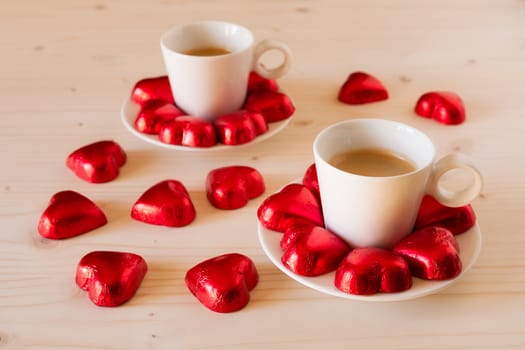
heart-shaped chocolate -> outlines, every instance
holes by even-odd
[[[320,199],[320,194],[318,178],[315,163],[313,163],[308,167],[303,176],[302,183],[307,187],[315,194],[319,197],[319,201]]]
[[[217,143],[216,132],[212,123],[193,116],[181,116],[164,123],[160,127],[159,134],[159,138],[163,143],[192,147],[209,147],[213,146]]]
[[[280,245],[284,252],[281,258],[282,262],[288,269],[297,274],[305,276],[318,276],[335,270],[343,257],[349,252],[350,248],[343,240],[333,233],[322,227],[309,224],[298,224],[288,228],[282,237]]]
[[[260,223],[266,228],[280,232],[285,232],[287,228],[299,223],[311,223],[318,226],[324,226],[321,204],[318,197],[305,185],[293,183],[285,186],[278,192],[273,194],[265,199],[258,209],[257,213]]]
[[[262,114],[258,113],[251,112],[244,110],[240,112],[247,114],[246,115],[252,122],[257,136],[266,133],[269,129],[268,123],[267,123],[265,118]]]
[[[354,105],[375,102],[388,99],[388,93],[385,87],[378,79],[367,73],[363,72],[353,72],[348,77],[340,89],[338,96],[338,100],[344,103]]]
[[[166,102],[174,104],[174,101],[168,76],[162,76],[147,78],[141,80],[136,83],[133,88],[131,94],[131,100],[139,104],[143,104],[151,100],[162,100]]]
[[[441,226],[451,231],[455,235],[463,233],[473,227],[476,221],[476,216],[471,204],[454,208],[445,206],[437,201],[434,197],[427,195],[423,197],[423,198],[417,217],[415,225],[415,230],[429,226]]]
[[[42,214],[38,226],[38,232],[44,237],[51,239],[63,239],[73,237],[95,229],[107,223],[107,218],[100,208],[92,201],[78,192],[68,190],[59,192],[53,195],[50,200],[48,206]]]
[[[136,254],[127,252],[107,251],[93,251],[82,257],[78,264],[76,272],[76,284],[83,290],[88,291],[89,297],[93,303],[99,306],[111,307],[121,305],[133,297],[143,280],[148,268],[145,260],[140,256]]]
[[[418,100],[415,107],[415,113],[423,117],[433,119],[444,124],[455,125],[464,122],[466,115],[462,99],[455,93],[447,91],[434,91],[423,94]]]
[[[227,313],[237,311],[241,309],[247,305],[250,299],[250,292],[257,285],[259,277],[255,266],[251,259],[241,254],[235,253],[231,253],[212,258],[204,261],[196,265],[187,271],[185,278],[185,283],[192,294],[205,306],[213,311],[221,313]]]
[[[215,207],[221,209],[236,209],[245,206],[249,200],[257,197],[265,192],[265,185],[262,175],[254,168],[246,166],[227,166],[210,171],[207,176],[206,181],[206,192],[209,202]]]
[[[149,100],[142,105],[134,123],[135,129],[143,133],[150,134],[158,134],[162,124],[173,120],[177,117],[185,114],[173,104],[160,100]]]
[[[218,117],[214,122],[217,132],[218,137],[220,142],[227,145],[237,145],[246,143],[252,141],[257,136],[268,131],[268,126],[262,114],[243,110]]]
[[[78,177],[92,183],[101,183],[108,182],[116,178],[119,174],[119,170],[126,162],[126,155],[120,145],[113,141],[100,141],[84,146],[74,151],[67,157],[66,164]]]
[[[334,283],[335,286],[340,290],[347,293],[359,295],[367,295],[374,294],[379,292],[390,293],[400,292],[409,289],[412,285],[412,278],[409,266],[405,260],[399,255],[385,249],[370,247],[365,248],[355,248],[343,259],[337,268]]]
[[[279,88],[277,83],[275,80],[271,79],[264,78],[254,71],[251,71],[249,77],[248,82],[247,93],[248,95],[254,92],[259,91],[278,91]]]
[[[196,212],[188,192],[182,183],[176,180],[164,180],[146,190],[133,206],[131,212],[131,217],[137,220],[150,224],[174,227],[181,227],[189,224],[196,218]]]
[[[462,269],[462,263],[459,254],[459,246],[454,236],[448,229],[442,227],[433,226],[420,229],[410,234],[404,238],[394,246],[393,251],[401,255],[407,261],[414,276],[424,279],[431,280],[444,280],[453,278],[459,275]]]
[[[288,118],[292,116],[295,110],[295,107],[289,97],[281,92],[268,90],[260,90],[250,94],[247,98],[244,108],[248,111],[262,114],[264,117],[267,123],[277,122]]]

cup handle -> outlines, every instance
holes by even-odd
[[[265,78],[270,79],[275,79],[279,78],[288,72],[291,64],[291,52],[287,45],[281,42],[275,40],[269,39],[265,39],[258,43],[254,50],[254,70],[260,75]],[[283,62],[279,66],[270,69],[265,67],[263,63],[260,60],[262,55],[269,50],[277,50],[281,52],[284,57]]]
[[[429,192],[442,204],[449,207],[459,207],[468,204],[480,194],[482,187],[482,179],[481,174],[467,156],[456,153],[446,155],[435,163],[432,170],[429,185]],[[439,182],[441,177],[447,172],[454,169],[461,169],[468,172],[472,175],[472,180],[470,184],[464,188],[457,191],[451,191],[442,187]]]

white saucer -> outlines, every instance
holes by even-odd
[[[338,297],[357,300],[382,302],[408,300],[436,293],[455,282],[471,268],[480,254],[482,241],[481,232],[477,223],[468,231],[462,234],[455,236],[460,246],[460,255],[463,266],[462,271],[459,276],[453,279],[442,281],[428,281],[413,277],[413,284],[411,288],[405,291],[396,293],[379,293],[365,296],[346,293],[341,291],[334,286],[335,271],[316,277],[307,277],[296,274],[285,267],[281,261],[281,257],[283,253],[280,247],[280,241],[283,234],[279,232],[274,231],[264,228],[258,221],[258,236],[263,249],[269,258],[280,270],[293,279],[310,288],[326,294]]]
[[[161,141],[160,140],[157,135],[145,134],[135,129],[134,124],[136,118],[139,111],[139,105],[128,99],[126,99],[121,108],[121,119],[126,128],[133,134],[139,138],[145,141],[158,146],[170,149],[184,151],[213,151],[229,149],[242,146],[249,145],[265,140],[275,135],[281,131],[286,127],[293,117],[293,116],[290,117],[281,121],[268,123],[268,131],[265,133],[258,136],[250,142],[238,145],[226,145],[219,143],[211,147],[193,147],[169,144]]]

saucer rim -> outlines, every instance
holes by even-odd
[[[140,106],[127,97],[122,104],[120,110],[120,114],[121,120],[127,130],[140,139],[150,144],[164,148],[180,151],[199,152],[206,152],[232,149],[255,144],[266,140],[276,135],[287,127],[293,118],[293,114],[289,117],[280,121],[268,123],[268,131],[262,134],[257,136],[251,141],[237,145],[226,145],[218,142],[216,145],[209,147],[195,147],[169,144],[161,141],[156,134],[149,134],[143,133],[135,129],[134,122],[138,113]]]

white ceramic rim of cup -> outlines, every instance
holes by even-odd
[[[250,30],[238,24],[222,21],[202,21],[176,26],[170,29],[161,36],[160,43],[163,48],[173,54],[193,58],[191,59],[209,60],[227,56],[247,50],[254,44],[254,37]],[[210,46],[221,46],[231,52],[229,54],[214,56],[196,56],[184,54],[188,50]]]
[[[316,137],[313,144],[313,150],[315,159],[336,171],[351,176],[356,176],[364,179],[379,180],[409,176],[425,169],[434,163],[435,155],[435,147],[430,138],[421,131],[411,126],[393,120],[365,118],[366,119],[355,119],[342,121],[331,125],[322,130]],[[338,153],[352,149],[375,148],[378,147],[391,150],[397,154],[412,161],[417,167],[414,171],[400,175],[379,177],[359,175],[340,170],[329,163],[328,159]],[[417,142],[417,147],[413,146]]]

